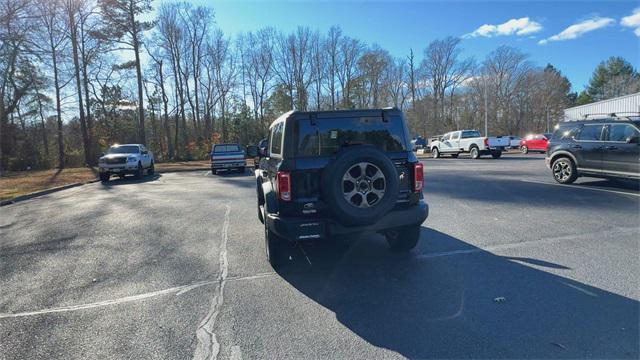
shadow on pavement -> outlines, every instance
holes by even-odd
[[[568,267],[541,260],[503,257],[473,246],[461,240],[431,229],[423,228],[420,248],[429,249],[430,253],[424,255],[406,254],[390,254],[382,237],[377,235],[364,236],[350,243],[334,242],[303,246],[312,266],[301,253],[279,273],[290,284],[309,298],[333,312],[340,323],[372,345],[394,351],[407,358],[639,358],[639,302],[547,271],[561,272]],[[450,255],[449,250],[471,250],[461,254]]]
[[[637,212],[638,203],[633,197],[623,198],[628,201],[600,201],[601,199],[613,196],[600,191],[586,191],[577,187],[598,187],[638,194],[638,190],[629,189],[629,184],[622,187],[615,182],[604,180],[597,180],[593,182],[587,179],[581,179],[572,186],[560,186],[552,179],[545,181],[528,181],[528,177],[518,176],[517,172],[511,177],[495,178],[482,178],[483,174],[493,174],[489,170],[479,175],[459,173],[453,181],[449,178],[439,176],[426,172],[424,194],[427,199],[433,196],[441,196],[466,202],[479,201],[488,204],[519,204],[523,207],[540,207],[547,208],[554,206],[568,208],[597,208],[604,211],[608,209],[617,210],[627,210]]]
[[[138,184],[150,182],[154,181],[159,179],[162,175],[158,173],[151,175],[145,175],[140,179],[136,179],[134,176],[130,175],[123,177],[112,176],[108,182],[100,182],[106,188],[114,186],[133,184]]]
[[[247,168],[243,173],[239,172],[236,170],[229,170],[217,172],[216,174],[212,174],[212,176],[223,178],[229,178],[244,177],[253,176],[253,171],[251,168]]]
[[[596,187],[609,189],[616,190],[623,190],[640,191],[640,181],[631,179],[610,179],[588,178],[580,178],[573,184],[588,187]]]

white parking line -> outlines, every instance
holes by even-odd
[[[619,194],[640,197],[640,193],[635,193],[620,191],[591,187],[587,186],[583,186],[570,184],[560,184],[542,181],[530,180],[521,179],[522,182],[542,184],[547,185],[567,187],[596,191],[606,192]]]

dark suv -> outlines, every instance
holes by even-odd
[[[397,109],[368,110],[301,112],[295,111],[286,113],[271,124],[267,149],[261,153],[260,166],[256,173],[258,216],[265,227],[265,241],[267,258],[274,268],[284,260],[283,246],[285,241],[304,241],[367,231],[379,232],[385,235],[392,250],[409,251],[415,247],[420,237],[420,227],[428,215],[428,207],[423,198],[423,167],[412,151],[408,130],[402,112]]]
[[[614,115],[607,118],[566,122],[559,124],[548,145],[546,164],[551,170],[556,181],[563,184],[568,184],[573,182],[580,176],[623,178],[640,179],[640,117],[618,117]]]

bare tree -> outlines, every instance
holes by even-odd
[[[483,65],[482,73],[489,85],[489,93],[494,95],[494,105],[492,117],[496,125],[510,132],[517,130],[513,123],[513,119],[510,115],[514,108],[513,104],[515,97],[525,84],[532,67],[524,53],[512,47],[502,46],[489,54]]]
[[[445,94],[450,91],[460,84],[470,76],[473,63],[472,59],[460,59],[461,49],[459,48],[460,38],[448,37],[441,40],[435,40],[431,42],[424,52],[424,58],[421,64],[421,72],[423,76],[423,80],[431,89],[434,101],[436,121],[442,121],[445,111]]]
[[[327,86],[331,103],[331,109],[336,109],[337,104],[336,83],[338,74],[339,62],[339,47],[342,37],[342,30],[336,26],[332,26],[329,30],[327,36],[325,49],[327,58],[326,62],[327,62],[326,68],[327,72]]]
[[[251,95],[254,115],[254,119],[258,121],[263,131],[266,132],[265,113],[265,102],[268,92],[275,86],[272,82],[274,75],[273,67],[274,61],[274,44],[276,33],[272,28],[266,28],[253,33],[248,33],[245,39],[245,48],[244,53],[246,59],[244,65],[245,69],[244,74],[244,79]]]
[[[140,51],[142,47],[142,37],[144,32],[152,27],[152,23],[140,21],[139,17],[151,10],[151,0],[98,0],[104,19],[104,26],[101,32],[104,39],[109,39],[127,47],[134,52],[134,63],[136,71],[138,96],[138,120],[139,124],[138,133],[139,141],[146,144],[144,122],[144,112],[143,83],[140,56]]]
[[[65,84],[60,80],[60,73],[59,60],[61,55],[68,43],[68,38],[66,35],[68,27],[62,11],[62,2],[59,0],[39,0],[36,4],[36,13],[45,34],[43,43],[41,47],[44,57],[51,60],[50,64],[53,75],[53,83],[55,95],[55,104],[57,128],[58,162],[58,167],[62,169],[65,165],[63,130],[62,107],[61,93]]]
[[[64,7],[67,17],[67,24],[68,34],[72,48],[73,73],[76,83],[76,91],[78,107],[78,111],[82,137],[85,160],[85,164],[94,165],[95,161],[92,155],[91,148],[92,148],[84,110],[82,81],[81,76],[81,67],[79,53],[79,37],[78,33],[80,25],[78,20],[83,2],[76,0],[65,0]]]
[[[327,65],[326,56],[326,52],[327,46],[324,39],[323,40],[319,32],[316,32],[311,35],[311,80],[314,84],[315,100],[316,110],[320,110],[322,106],[323,84],[324,86]]]
[[[350,92],[353,78],[357,70],[358,60],[364,48],[363,44],[359,40],[344,36],[341,39],[339,47],[339,57],[338,78],[341,88],[342,103],[341,108],[351,108],[353,105],[350,98]]]
[[[202,63],[204,48],[204,42],[210,31],[209,26],[213,23],[214,17],[211,9],[201,6],[193,8],[189,5],[186,5],[181,13],[186,31],[187,39],[190,52],[191,70],[194,87],[194,95],[195,101],[194,110],[194,121],[198,130],[200,122],[200,101],[199,97],[200,89],[200,82]]]

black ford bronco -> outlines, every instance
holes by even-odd
[[[260,164],[256,174],[258,217],[265,227],[266,256],[274,269],[284,260],[283,247],[285,241],[304,241],[367,231],[379,232],[385,236],[392,250],[409,251],[415,247],[420,237],[420,227],[428,215],[428,207],[423,198],[423,167],[411,150],[410,138],[402,112],[396,109],[303,112],[295,111],[285,113],[271,124],[267,147],[260,152]],[[258,151],[254,146],[250,151]]]

